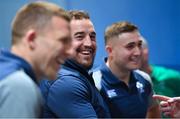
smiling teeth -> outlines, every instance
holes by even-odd
[[[86,54],[92,53],[89,51],[84,51],[81,53]]]

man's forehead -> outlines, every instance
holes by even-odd
[[[90,19],[82,19],[78,20],[71,20],[70,25],[72,28],[75,27],[94,27],[94,26]]]
[[[139,32],[125,32],[127,33],[122,33],[117,36],[118,39],[127,40],[139,39],[140,41],[141,37],[141,36]]]
[[[139,32],[126,32],[128,33],[124,33],[117,35],[119,36],[115,36],[111,38],[111,42],[116,44],[118,41],[121,45],[122,44],[137,43],[142,42],[141,36],[142,37]]]
[[[91,21],[89,19],[86,19],[82,20],[72,20],[70,24],[70,27],[72,32],[87,33],[94,33],[95,35],[95,30],[93,25]]]

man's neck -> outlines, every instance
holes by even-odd
[[[130,71],[119,68],[118,66],[113,63],[112,62],[111,64],[109,60],[107,60],[106,64],[114,75],[120,80],[123,81],[128,87],[128,85],[130,78]]]
[[[34,64],[33,65],[33,61],[29,58],[27,50],[26,52],[25,49],[22,47],[17,46],[16,48],[16,46],[12,46],[11,49],[11,53],[12,53],[22,58],[31,65],[32,68],[35,74],[37,80],[41,79],[40,78],[39,72],[38,74],[37,72],[39,71],[35,70],[39,68],[36,68]]]

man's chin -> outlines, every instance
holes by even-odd
[[[130,69],[134,70],[139,69],[139,66],[134,66]]]
[[[91,69],[93,65],[90,65],[89,67],[88,65],[86,69],[89,70]]]
[[[129,68],[127,69],[134,70],[139,69],[139,65],[132,65],[127,67]]]
[[[84,67],[88,70],[90,70],[92,68],[93,64],[94,63],[90,63],[86,64],[83,64]]]

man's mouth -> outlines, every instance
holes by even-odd
[[[93,53],[93,49],[91,48],[87,48],[89,49],[79,50],[79,52],[83,55],[91,55],[91,57]]]
[[[81,53],[85,55],[91,55],[93,51],[90,49],[88,50],[83,50]]]
[[[139,63],[139,61],[140,59],[136,57],[135,58],[131,58],[131,61],[135,63]]]

